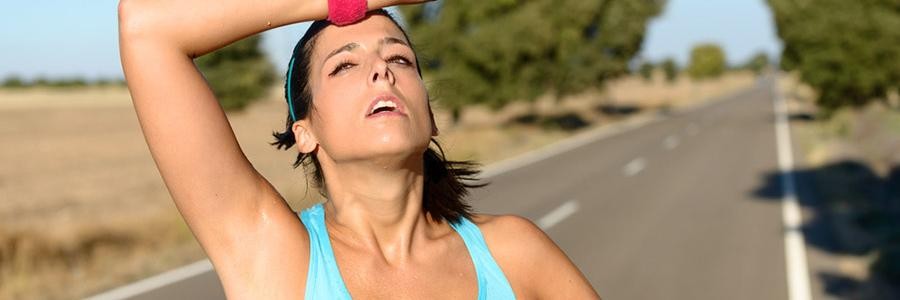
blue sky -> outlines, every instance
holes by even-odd
[[[29,79],[38,76],[57,77],[78,76],[89,78],[121,78],[121,73],[117,45],[116,0],[34,0],[8,2],[0,19],[0,41],[0,79],[15,74]],[[697,42],[715,42],[723,47],[730,62],[735,63],[745,60],[758,51],[766,51],[774,58],[780,53],[781,45],[775,34],[771,15],[763,0],[669,0],[664,13],[650,23],[641,57],[655,62],[671,56],[683,65],[687,61],[690,49]],[[266,32],[263,41],[264,47],[276,65],[284,66],[289,58],[292,47],[305,28],[305,24],[297,24]]]
[[[770,58],[775,59],[780,55],[782,45],[777,35],[772,14],[764,0],[669,0],[663,13],[650,23],[644,41],[641,57],[653,61],[659,61],[672,56],[682,67],[689,59],[690,49],[698,43],[709,42],[718,44],[725,50],[727,59],[731,64],[742,63],[761,50],[767,52]]]

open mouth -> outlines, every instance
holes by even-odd
[[[383,112],[388,112],[395,111],[396,109],[396,104],[392,101],[378,101],[378,102],[371,112],[368,114],[371,115],[377,114]]]
[[[370,107],[367,117],[385,114],[403,114],[402,110],[399,104],[389,97],[373,101]]]

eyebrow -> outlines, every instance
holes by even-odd
[[[355,42],[351,42],[329,53],[323,61],[323,62],[338,54],[342,52],[348,51],[352,51],[354,49],[359,47],[359,44]],[[406,46],[411,48],[408,43],[398,38],[394,37],[384,37],[378,42],[379,47],[386,45],[394,44],[398,44]]]
[[[379,41],[379,46],[381,46],[391,44],[400,44],[409,47],[409,45],[404,41],[395,37],[385,37]]]

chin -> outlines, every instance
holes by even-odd
[[[386,157],[394,156],[399,157],[405,157],[413,155],[421,155],[427,148],[430,142],[430,138],[423,139],[419,138],[413,139],[407,136],[387,135],[383,135],[381,136],[369,141],[364,148],[375,156]]]

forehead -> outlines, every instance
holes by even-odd
[[[392,21],[388,17],[381,15],[371,15],[371,16],[357,23],[345,26],[328,26],[320,32],[315,44],[312,55],[314,61],[320,60],[333,50],[353,42],[358,43],[363,46],[377,43],[385,37],[392,37],[408,42],[400,28]]]

